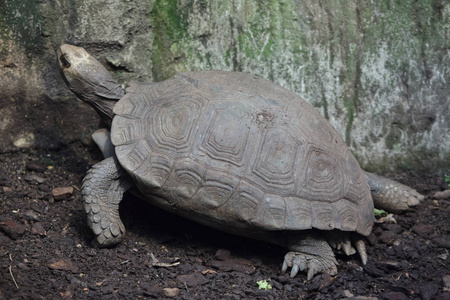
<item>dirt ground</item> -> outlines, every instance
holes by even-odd
[[[14,153],[1,155],[0,174],[0,299],[160,299],[165,298],[188,299],[444,299],[450,299],[450,199],[435,200],[430,196],[443,188],[444,184],[430,179],[407,176],[395,178],[415,187],[428,197],[415,211],[394,216],[398,224],[376,224],[372,234],[368,239],[369,262],[364,266],[357,255],[350,257],[338,254],[339,274],[333,277],[326,274],[318,275],[308,282],[304,273],[293,279],[280,273],[281,263],[286,250],[271,245],[241,238],[215,231],[161,211],[129,195],[121,204],[121,216],[128,231],[124,243],[110,249],[99,249],[91,246],[92,235],[86,225],[80,194],[81,180],[88,167],[102,158],[93,145],[75,143],[53,152]],[[260,280],[269,282],[271,289],[258,289]],[[61,191],[54,188],[66,188]]]

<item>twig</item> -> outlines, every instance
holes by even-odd
[[[12,271],[12,267],[10,264],[9,269],[9,270],[11,277],[12,278],[17,289],[19,290],[19,287],[13,275]]]
[[[14,282],[17,289],[19,289],[19,287],[13,275],[12,271],[12,267],[10,264],[9,269],[9,271],[12,278]],[[9,252],[9,258],[11,262],[13,261],[12,256],[11,252],[10,254]]]

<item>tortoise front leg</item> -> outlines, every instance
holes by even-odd
[[[282,269],[282,273],[286,272],[288,268],[291,268],[290,277],[296,276],[299,271],[307,271],[307,280],[310,280],[316,274],[323,272],[329,273],[331,275],[336,275],[338,263],[332,249],[342,250],[348,256],[358,252],[364,265],[367,263],[367,257],[365,245],[362,236],[356,235],[352,232],[343,232],[336,230],[318,233],[309,233],[296,235],[292,235],[288,241],[288,247],[291,251],[285,255]],[[352,248],[352,241],[356,248]]]
[[[96,164],[89,170],[83,180],[82,187],[82,192],[88,225],[92,230],[96,236],[96,240],[101,247],[111,246],[121,242],[125,234],[125,228],[119,216],[119,204],[122,199],[124,192],[128,190],[131,186],[131,180],[127,178],[124,170],[122,169],[115,156],[111,156]]]
[[[332,249],[326,240],[317,236],[310,235],[305,238],[300,240],[296,243],[294,243],[288,248],[293,251],[287,253],[284,258],[284,261],[282,267],[282,273],[286,272],[288,268],[292,268],[290,274],[291,277],[295,277],[299,271],[307,271],[307,280],[310,280],[316,273],[326,272],[332,275],[336,275],[338,262],[336,260]]]

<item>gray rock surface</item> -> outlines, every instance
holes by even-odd
[[[120,82],[125,83],[132,79],[164,80],[179,71],[214,69],[242,71],[267,78],[297,93],[315,106],[345,138],[362,165],[369,169],[381,171],[404,169],[443,171],[450,169],[450,2],[439,0],[389,2],[381,1],[348,1],[342,2],[300,1],[178,0],[131,1],[109,0],[84,1],[78,0],[55,0],[25,1],[3,0],[0,6],[0,134],[0,153],[30,147],[57,148],[78,140],[87,141],[97,124],[95,113],[74,98],[67,90],[57,72],[53,49],[61,43],[68,42],[84,47],[109,68]]]

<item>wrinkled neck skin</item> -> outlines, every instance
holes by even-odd
[[[110,126],[114,116],[113,109],[118,100],[122,98],[124,94],[123,90],[108,71],[103,66],[103,65],[90,55],[82,48],[66,44],[57,49],[58,67],[62,77],[72,92],[80,99],[91,106],[99,115],[103,122]]]
[[[112,120],[114,116],[113,109],[118,100],[125,94],[119,85],[118,88],[115,92],[111,94],[111,97],[106,98],[102,96],[95,93],[95,91],[87,92],[86,89],[79,93],[78,90],[69,86],[69,89],[76,94],[79,99],[88,104],[95,110],[100,117],[103,122],[109,127],[111,127]]]

